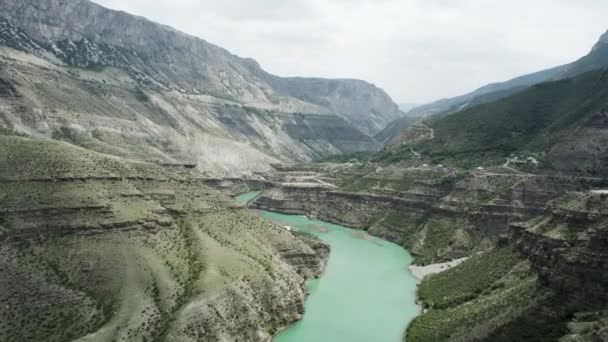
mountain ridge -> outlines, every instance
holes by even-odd
[[[608,30],[603,34],[601,35],[599,40],[598,41],[594,46],[591,51],[602,48],[604,45],[608,45]]]
[[[239,57],[220,47],[144,18],[105,8],[86,0],[67,0],[19,1],[0,0],[0,44],[22,52],[0,47],[2,80],[16,89],[19,95],[0,99],[8,104],[0,108],[0,125],[43,137],[53,137],[104,153],[143,160],[155,160],[165,163],[196,163],[199,168],[217,176],[228,173],[248,174],[270,170],[272,163],[305,161],[337,154],[377,150],[381,146],[371,137],[391,120],[404,114],[383,90],[365,81],[351,79],[283,78],[268,73],[253,59]],[[208,151],[213,146],[223,153]],[[125,119],[109,123],[108,118]]]
[[[519,76],[506,81],[487,84],[469,93],[454,97],[441,99],[431,103],[416,107],[409,112],[412,114],[448,114],[468,107],[469,103],[482,96],[502,91],[506,91],[510,89],[523,88],[542,82],[572,77],[584,72],[605,66],[608,66],[608,32],[605,32],[599,39],[588,54],[570,63]]]
[[[94,43],[100,43],[127,50],[119,58],[137,66],[159,86],[194,94],[205,94],[234,98],[249,105],[271,105],[278,101],[277,96],[285,96],[282,91],[293,83],[323,80],[327,82],[354,84],[361,90],[354,93],[340,93],[340,99],[356,100],[369,91],[382,98],[377,105],[373,103],[363,108],[351,119],[349,110],[341,110],[342,104],[334,98],[315,94],[309,99],[315,104],[327,102],[326,106],[313,107],[318,111],[330,112],[332,108],[340,116],[368,135],[372,135],[383,128],[384,124],[402,114],[387,94],[367,82],[351,79],[328,80],[315,78],[311,79],[298,77],[283,78],[266,73],[257,61],[250,58],[241,58],[220,47],[206,41],[152,21],[123,12],[111,10],[86,0],[53,0],[16,2],[3,0],[0,4],[4,10],[0,15],[24,31],[35,40],[53,44],[59,41],[76,42],[86,39]],[[368,119],[361,114],[372,110],[385,114],[386,118],[380,117],[382,124],[359,125],[359,121]]]

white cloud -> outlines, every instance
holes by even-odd
[[[467,92],[487,83],[504,80],[526,73],[572,61],[588,52],[599,36],[607,29],[608,5],[605,0],[291,0],[110,0],[96,0],[102,5],[140,15],[205,39],[244,57],[251,57],[259,61],[265,69],[279,75],[334,77],[364,79],[386,89],[399,102],[422,102]]]

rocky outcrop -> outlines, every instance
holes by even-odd
[[[294,232],[295,237],[306,244],[315,252],[314,254],[304,253],[300,251],[291,249],[283,250],[279,250],[280,255],[287,263],[296,268],[301,275],[306,278],[319,278],[323,272],[329,259],[330,251],[330,246],[314,235],[300,232]]]
[[[317,219],[367,231],[371,234],[405,246],[416,256],[419,263],[426,263],[461,257],[469,255],[473,247],[468,240],[463,242],[466,246],[450,242],[451,247],[446,245],[455,234],[451,232],[441,237],[442,241],[441,245],[447,247],[441,250],[430,242],[425,242],[426,236],[434,235],[435,225],[442,225],[441,221],[446,219],[454,225],[459,227],[466,224],[459,221],[459,216],[457,212],[441,209],[434,206],[438,198],[434,196],[430,196],[414,194],[401,197],[375,194],[332,191],[325,188],[296,187],[291,186],[281,186],[267,189],[250,204],[252,208],[279,212],[289,214],[302,214]]]
[[[515,256],[525,264],[536,283],[526,293],[517,293],[500,312],[515,311],[521,296],[528,296],[528,300],[524,302],[527,308],[517,313],[513,320],[503,325],[494,325],[488,330],[489,334],[484,340],[492,341],[515,340],[537,340],[544,339],[564,341],[602,341],[606,335],[606,307],[608,303],[605,289],[608,285],[604,272],[608,264],[606,249],[606,196],[598,193],[571,192],[550,202],[545,212],[531,220],[512,224],[508,234],[501,238],[495,251],[506,248],[516,252]],[[467,261],[453,274],[466,273],[467,269],[476,272],[476,277],[480,276],[479,270]],[[509,287],[508,282],[516,278],[517,270],[508,271],[499,288]],[[475,317],[475,325],[486,324],[494,318],[495,313],[483,318]],[[464,302],[461,307],[476,307],[476,300]],[[446,286],[455,279],[444,279]],[[484,253],[479,260],[489,261]],[[492,305],[505,305],[497,301]],[[521,284],[521,280],[516,280],[516,284]],[[467,333],[465,340],[471,339]],[[484,295],[492,291],[483,291]],[[438,283],[443,281],[435,278]]]
[[[261,177],[259,178],[228,178],[224,179],[216,178],[208,178],[202,179],[205,185],[215,189],[221,190],[224,193],[233,196],[253,191],[257,191],[272,187],[273,183]]]
[[[394,120],[404,115],[385,91],[365,81],[348,79],[331,80],[327,79],[294,77],[290,78],[281,78],[266,74],[266,79],[276,91],[280,94],[316,104],[329,109],[343,118],[363,133],[372,137]]]
[[[532,266],[537,270],[543,284],[551,288],[563,298],[561,304],[570,311],[586,311],[603,310],[608,304],[608,296],[606,292],[608,281],[605,271],[608,267],[608,254],[606,250],[608,243],[608,235],[606,231],[608,220],[608,196],[601,194],[591,194],[575,193],[555,200],[545,214],[527,222],[513,225],[511,231],[511,238],[523,255],[532,262]]]
[[[473,255],[459,266],[434,277],[425,279],[419,287],[418,296],[430,309],[417,318],[409,327],[406,339],[416,341],[439,340],[478,341],[520,341],[524,340],[585,341],[602,341],[606,335],[606,312],[608,279],[605,275],[608,259],[606,251],[607,195],[599,193],[570,192],[550,201],[544,212],[531,220],[511,224],[508,233],[503,235],[489,251]]]
[[[406,191],[387,190],[391,181],[390,170],[386,169],[379,174],[375,172],[354,178],[357,182],[366,177],[366,191],[345,191],[346,183],[340,188],[284,183],[280,180],[299,171],[292,171],[277,175],[273,186],[266,184],[262,193],[249,205],[253,208],[291,214],[301,214],[318,219],[368,231],[372,234],[405,246],[416,256],[419,263],[438,262],[467,256],[476,251],[488,248],[508,232],[511,224],[528,220],[541,215],[550,201],[569,190],[573,190],[580,186],[579,181],[569,178],[531,176],[514,174],[471,174],[463,178],[458,178],[446,173],[436,180],[432,170],[422,172],[415,169],[395,179],[399,182],[403,182],[404,177],[411,177],[412,188]],[[376,189],[372,179],[382,183],[386,190]],[[349,171],[343,168],[339,172],[344,177]]]
[[[265,190],[250,206],[256,209],[274,211],[289,214],[303,214],[313,218],[367,231],[374,222],[373,219],[379,211],[387,209],[397,209],[417,211],[428,209],[433,199],[425,196],[414,195],[410,198],[402,198],[398,197],[365,193],[355,193],[336,191],[329,191],[325,188],[315,188],[292,186],[283,186]]]

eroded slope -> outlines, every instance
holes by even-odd
[[[130,162],[77,148],[67,144],[12,135],[0,135],[0,142],[0,323],[0,339],[61,341],[76,339],[84,341],[131,341],[136,339],[188,341],[209,340],[267,340],[274,331],[298,318],[303,309],[305,276],[317,276],[320,271],[314,250],[287,231],[264,221],[198,181],[178,176],[150,164]]]

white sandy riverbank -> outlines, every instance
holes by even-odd
[[[460,264],[469,258],[462,258],[460,259],[456,259],[448,262],[442,263],[433,264],[425,266],[410,265],[409,268],[415,278],[419,281],[423,280],[427,276],[433,274],[439,273],[447,270]]]

